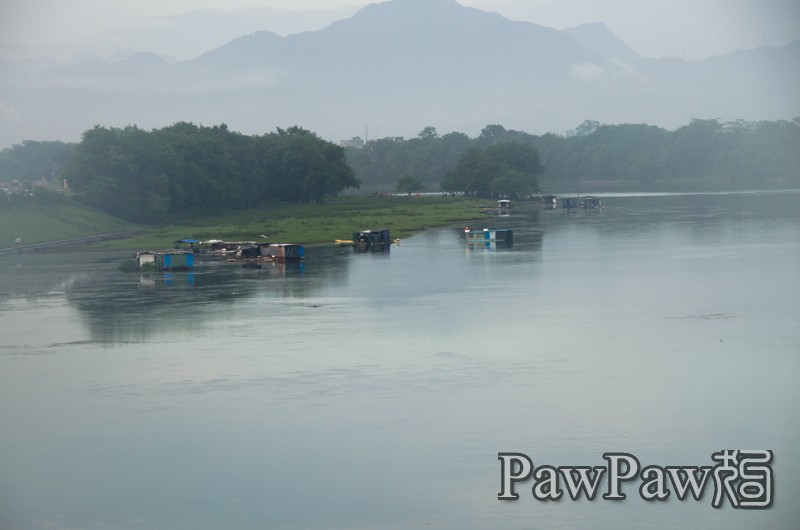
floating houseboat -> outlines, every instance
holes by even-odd
[[[504,212],[505,212],[511,209],[512,205],[511,201],[507,199],[502,199],[497,201],[497,207],[499,211]]]
[[[297,244],[265,244],[261,246],[261,256],[267,259],[280,262],[298,262],[304,259],[304,246]]]
[[[179,271],[194,270],[194,252],[179,250],[177,251],[171,251],[157,254],[159,270],[168,271]]]
[[[229,253],[227,254],[229,258],[232,257],[237,259],[256,260],[262,256],[262,247],[256,243],[243,243],[238,245],[232,255]]]
[[[504,242],[509,243],[513,242],[513,230],[509,229],[491,229],[487,228],[481,229],[471,229],[467,226],[464,231],[465,237],[465,241],[468,243]]]
[[[195,244],[201,243],[199,240],[190,238],[185,238],[178,240],[174,241],[174,249],[180,249],[191,250],[193,253],[195,250]]]
[[[603,207],[601,199],[597,197],[593,196],[586,196],[582,198],[581,203],[582,208],[587,209],[599,209]]]
[[[375,251],[388,251],[392,242],[389,229],[379,229],[377,230],[366,230],[353,233],[352,241],[355,248],[362,251],[370,250]]]
[[[235,261],[239,260],[251,262],[256,261],[279,261],[283,262],[300,261],[304,259],[304,246],[299,244],[279,243],[262,243],[247,241],[228,242],[216,239],[203,242],[205,251],[225,258],[230,261]]]
[[[145,251],[139,252],[136,257],[137,263],[140,269],[151,266],[158,271],[185,271],[194,269],[194,253],[189,251],[181,250],[170,250],[161,252]]]
[[[554,195],[546,195],[542,197],[542,204],[545,209],[552,209],[556,208],[557,204],[557,197]]]
[[[603,207],[601,199],[592,195],[588,195],[581,197],[569,197],[561,199],[562,208],[569,209],[577,208],[590,209],[599,209]]]
[[[579,199],[576,197],[566,197],[561,199],[562,208],[567,209],[571,209],[579,207]]]
[[[260,244],[252,241],[240,241],[228,242],[216,239],[204,241],[201,244],[202,251],[224,256],[227,255],[235,255],[244,249],[257,249]],[[251,250],[250,253],[255,252],[256,256],[259,252]]]

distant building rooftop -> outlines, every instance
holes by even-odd
[[[362,148],[364,145],[364,141],[361,137],[353,137],[349,139],[343,140],[340,141],[340,146],[344,147]]]

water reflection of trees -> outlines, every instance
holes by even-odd
[[[258,295],[278,299],[302,299],[314,296],[324,286],[346,279],[347,253],[321,250],[308,252],[306,261],[301,264],[263,264],[259,267],[246,266],[236,263],[205,262],[193,272],[154,273],[146,274],[121,272],[109,265],[90,273],[76,273],[66,283],[65,292],[68,303],[80,310],[92,340],[105,343],[141,342],[157,334],[191,334],[202,331],[209,322],[218,320],[228,311],[234,314],[237,304],[246,303]]]

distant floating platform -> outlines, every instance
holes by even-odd
[[[465,237],[465,241],[469,243],[502,242],[513,242],[513,230],[509,229],[493,229],[487,228],[475,230],[467,227],[464,231]]]

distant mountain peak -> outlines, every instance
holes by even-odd
[[[459,7],[464,7],[455,0],[387,0],[387,1],[368,5],[377,6],[399,6],[403,8],[409,8],[417,10],[437,9],[445,6],[450,7],[458,6]]]
[[[273,32],[267,31],[258,31],[237,38],[218,48],[204,53],[194,60],[199,62],[212,61],[223,62],[227,61],[236,62],[251,60],[259,57],[263,54],[265,49],[269,49],[281,42],[286,38]]]
[[[603,22],[593,22],[561,30],[585,47],[593,51],[607,60],[613,63],[630,65],[640,60],[643,57],[625,43],[611,30]]]
[[[11,65],[0,61],[5,76],[0,105],[0,145],[38,137],[77,138],[84,129],[96,123],[113,126],[135,123],[145,128],[160,127],[175,121],[227,124],[246,133],[297,124],[326,138],[349,137],[367,121],[396,136],[414,134],[426,125],[463,132],[477,131],[490,122],[522,130],[563,131],[588,118],[608,123],[632,122],[677,127],[700,115],[748,119],[782,119],[800,114],[797,93],[800,59],[800,40],[781,48],[767,48],[730,54],[702,63],[672,59],[645,59],[619,39],[604,23],[594,23],[561,30],[508,18],[459,3],[466,0],[387,0],[362,7],[356,14],[320,29],[283,36],[265,31],[245,35],[191,60],[164,64],[151,54],[120,53],[118,62],[97,58],[70,65]]]
[[[130,64],[162,64],[167,63],[160,56],[154,53],[150,52],[136,52],[119,62],[124,62]]]
[[[389,0],[384,2],[369,4],[364,7],[356,13],[353,18],[360,16],[370,16],[376,13],[388,13],[396,15],[401,14],[410,16],[419,19],[445,16],[457,12],[477,11],[476,9],[461,5],[456,0]]]
[[[338,21],[315,33],[336,33],[381,40],[390,40],[397,46],[402,46],[417,52],[426,45],[430,49],[443,46],[451,48],[471,49],[482,55],[496,53],[505,46],[517,47],[520,40],[541,39],[539,49],[573,47],[573,53],[586,53],[585,49],[558,30],[528,22],[515,22],[496,13],[462,5],[457,0],[389,0],[365,6],[350,18]],[[519,52],[519,47],[510,50],[506,48],[506,54]],[[500,43],[509,40],[505,45]]]

